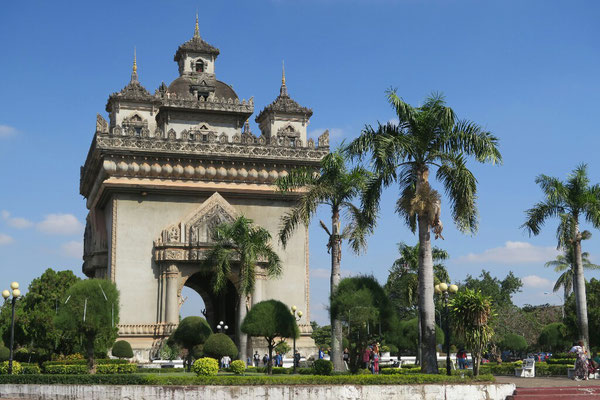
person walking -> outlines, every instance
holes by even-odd
[[[379,358],[380,356],[379,345],[378,343],[374,346],[373,353],[373,374],[379,374]]]
[[[260,358],[260,354],[259,356],[258,351],[256,351],[253,357],[254,365],[255,367],[259,367]]]
[[[370,348],[368,347],[366,347],[363,353],[362,361],[363,363],[363,368],[366,369],[370,369],[369,362],[370,364]]]
[[[581,340],[569,350],[569,353],[575,353],[577,357],[575,364],[575,373],[574,380],[588,380],[587,352],[587,351],[582,340]]]
[[[465,350],[462,347],[458,352],[456,356],[458,363],[459,369],[466,369],[467,354]]]

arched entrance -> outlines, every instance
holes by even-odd
[[[229,327],[225,333],[235,340],[236,323],[238,296],[237,291],[233,283],[229,279],[224,290],[217,294],[212,288],[210,277],[202,272],[196,272],[187,278],[183,286],[192,289],[201,296],[205,306],[204,311],[200,309],[193,315],[204,316],[214,332],[217,332],[217,326],[221,320]]]

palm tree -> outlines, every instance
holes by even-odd
[[[567,298],[573,290],[573,279],[575,266],[572,249],[567,249],[565,253],[557,256],[555,260],[549,261],[545,263],[545,267],[553,267],[556,272],[562,272],[555,284],[553,290],[555,292],[559,291],[562,287],[563,291],[563,298],[565,302]],[[600,266],[592,263],[589,259],[589,252],[582,252],[583,269],[600,269]]]
[[[556,178],[545,175],[540,175],[536,178],[536,182],[541,188],[545,196],[545,200],[536,204],[526,211],[526,221],[522,226],[532,235],[538,235],[547,219],[553,217],[559,217],[560,221],[557,231],[558,247],[566,251],[572,251],[572,258],[574,262],[574,273],[573,286],[576,297],[579,337],[589,345],[588,317],[587,312],[585,280],[583,272],[583,262],[581,242],[592,235],[587,231],[580,231],[580,219],[583,218],[595,228],[600,227],[600,185],[590,186],[586,165],[581,163],[568,177],[565,183]]]
[[[398,123],[389,122],[384,125],[379,123],[377,127],[366,126],[359,137],[348,146],[348,153],[360,158],[370,155],[374,176],[369,182],[363,196],[362,203],[365,213],[371,217],[377,212],[382,190],[394,183],[399,184],[400,192],[396,210],[414,233],[418,227],[419,241],[419,310],[421,321],[423,363],[421,367],[423,372],[434,373],[438,372],[435,344],[435,326],[433,264],[430,232],[432,228],[436,238],[442,237],[441,206],[441,196],[429,184],[430,172],[435,169],[437,178],[444,187],[450,203],[453,220],[462,232],[473,232],[477,229],[476,190],[476,179],[466,165],[466,157],[471,156],[480,162],[501,163],[501,156],[497,147],[498,139],[474,123],[466,120],[458,120],[453,110],[446,106],[444,98],[441,94],[432,94],[421,107],[412,107],[398,97],[395,90],[387,90],[387,98],[398,116]]]
[[[418,262],[419,258],[419,243],[412,247],[402,242],[398,244],[399,258],[395,260],[389,272],[388,278],[385,288],[391,300],[402,308],[411,310],[411,315],[417,304],[419,283],[418,276],[419,266]],[[434,246],[432,249],[432,258],[434,262],[434,283],[449,282],[449,275],[444,265],[438,261],[448,260],[449,256],[446,251]],[[419,345],[417,357],[420,363],[421,357],[421,350]],[[419,329],[418,339],[420,345],[421,340],[421,331]]]
[[[238,343],[240,348],[240,359],[245,361],[247,354],[247,335],[240,331],[241,326],[247,311],[246,303],[247,297],[253,293],[255,286],[256,269],[260,263],[269,278],[280,276],[282,270],[280,258],[270,245],[271,235],[266,229],[253,225],[253,220],[240,216],[230,223],[224,223],[216,226],[213,232],[214,243],[209,251],[205,262],[208,268],[213,272],[212,277],[213,288],[216,293],[221,292],[226,286],[228,280],[233,277],[237,281],[238,297],[239,295],[237,330]]]
[[[361,193],[369,177],[369,172],[359,166],[349,170],[341,150],[337,150],[322,158],[319,172],[305,168],[296,169],[290,172],[288,176],[278,179],[277,184],[279,189],[284,192],[296,191],[298,198],[297,205],[282,217],[279,237],[284,248],[296,228],[301,224],[308,226],[319,205],[326,205],[330,207],[331,213],[331,225],[329,229],[323,221],[319,223],[329,237],[327,245],[328,251],[331,255],[331,265],[330,294],[335,293],[341,279],[341,266],[342,240],[347,239],[351,248],[356,254],[366,247],[365,236],[372,231],[372,224],[351,201]],[[331,343],[333,364],[336,371],[342,371],[344,367],[343,361],[342,336],[342,321],[330,314],[332,331],[332,339]],[[347,224],[343,230],[341,226],[342,216],[346,216]]]

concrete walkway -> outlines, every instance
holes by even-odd
[[[546,377],[524,378],[505,376],[496,376],[496,383],[514,383],[517,388],[557,387],[579,387],[600,386],[600,379],[594,379],[586,381],[575,381],[566,377]]]

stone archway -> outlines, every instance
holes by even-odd
[[[229,280],[224,290],[219,293],[214,293],[210,279],[204,272],[195,272],[186,279],[182,286],[188,287],[193,290],[201,296],[205,305],[205,314],[204,316],[214,332],[218,332],[216,328],[220,321],[224,321],[228,328],[225,333],[235,341],[235,335],[237,324],[237,315],[238,297],[237,290],[234,284]],[[199,310],[197,315],[201,315],[201,310]]]

